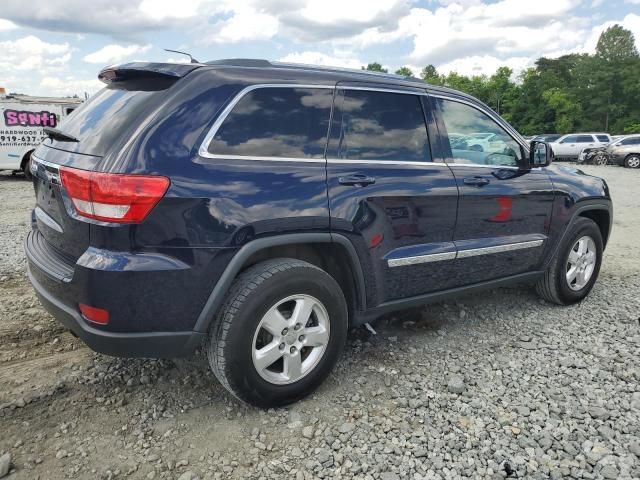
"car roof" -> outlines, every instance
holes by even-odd
[[[233,69],[258,70],[264,74],[270,73],[275,77],[285,79],[289,81],[306,80],[311,76],[320,83],[321,81],[332,82],[362,82],[423,89],[427,89],[435,93],[439,92],[466,98],[473,100],[478,103],[482,103],[472,96],[450,88],[431,85],[418,78],[387,73],[364,70],[283,62],[277,62],[260,59],[225,59],[206,62],[200,65],[217,69]]]

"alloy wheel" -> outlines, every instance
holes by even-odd
[[[592,276],[595,269],[597,256],[596,246],[594,240],[589,236],[583,236],[576,241],[569,253],[566,266],[566,278],[569,288],[575,291],[579,291],[587,285]]]
[[[626,160],[626,163],[629,168],[639,168],[640,166],[640,156],[635,155],[630,157]]]
[[[258,374],[265,380],[273,384],[288,384],[296,382],[310,373],[318,364],[325,352],[329,342],[330,322],[326,308],[319,300],[309,295],[299,294],[282,299],[270,308],[261,319],[255,332],[252,345],[252,360]]]

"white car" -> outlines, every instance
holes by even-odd
[[[576,160],[583,149],[593,147],[602,146],[611,142],[611,138],[609,134],[603,133],[576,133],[564,135],[554,142],[549,143],[557,160]]]

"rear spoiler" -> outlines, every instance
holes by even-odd
[[[110,84],[134,80],[154,80],[152,79],[175,81],[183,77],[192,71],[205,65],[199,64],[150,63],[146,62],[133,62],[120,65],[109,66],[103,69],[98,75],[98,79],[106,84]]]

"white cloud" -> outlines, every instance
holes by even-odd
[[[175,18],[182,19],[192,17],[198,14],[206,0],[181,0],[177,2],[174,0],[142,0],[139,6],[139,10],[145,15],[155,20],[160,21],[171,18]]]
[[[112,64],[134,55],[145,53],[150,50],[151,45],[134,45],[124,46],[113,44],[109,44],[94,52],[83,57],[84,62],[99,64]]]
[[[48,96],[70,96],[77,95],[83,98],[85,92],[90,95],[94,93],[105,85],[96,79],[88,79],[84,80],[75,78],[71,76],[64,77],[45,77],[40,81],[38,90]]]
[[[258,40],[266,40],[271,38],[277,34],[279,29],[279,22],[277,18],[269,14],[260,12],[250,7],[244,6],[234,7],[234,11],[231,17],[225,20],[218,21],[213,25],[208,25],[202,29],[210,33],[203,36],[201,42],[205,44],[220,43],[235,43],[243,41]]]
[[[46,42],[35,36],[31,35],[12,41],[8,41],[0,42],[0,52],[3,52],[0,58],[0,72],[9,72],[33,70],[42,70],[48,67],[59,67],[64,65],[71,59],[71,48],[68,43],[58,44]]]
[[[5,31],[13,30],[17,28],[17,24],[16,26],[13,22],[0,18],[0,32]]]
[[[281,58],[280,61],[285,62],[325,66],[349,68],[359,69],[364,63],[355,58],[347,58],[339,56],[333,56],[314,51],[302,51],[304,52],[291,53]]]
[[[494,56],[485,55],[481,56],[474,56],[459,58],[441,65],[438,68],[438,73],[447,74],[451,72],[456,72],[460,74],[469,76],[480,75],[492,75],[499,67],[506,66],[513,70],[513,77],[515,78],[524,70],[533,65],[533,59],[526,57],[513,57],[505,59],[501,59]]]

